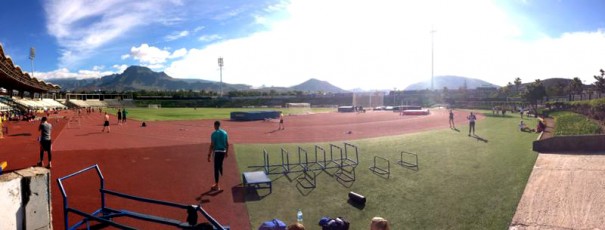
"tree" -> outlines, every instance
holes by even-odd
[[[546,95],[546,90],[542,83],[539,79],[537,79],[532,83],[527,85],[522,97],[524,100],[526,102],[531,106],[534,112],[534,114],[537,114],[537,110],[538,102],[542,100]]]
[[[580,94],[580,98],[582,99],[582,95],[581,94],[583,91],[583,84],[581,80],[577,77],[574,77],[572,81],[571,81],[569,86],[571,94]]]
[[[595,75],[594,77],[596,81],[593,84],[599,94],[599,98],[600,96],[600,94],[605,92],[605,72],[602,68],[600,71],[601,75]]]
[[[516,92],[519,93],[519,90],[522,83],[521,79],[518,76],[516,79],[515,77],[514,83]]]

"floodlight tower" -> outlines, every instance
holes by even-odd
[[[220,71],[220,83],[219,88],[220,86],[220,92],[219,94],[222,98],[223,94],[223,90],[222,85],[223,85],[222,80],[222,68],[224,64],[223,59],[224,58],[220,57],[218,59],[218,63]]]
[[[30,53],[29,58],[31,61],[31,76],[34,77],[34,66],[35,52],[35,48],[33,47],[30,48]]]
[[[433,28],[431,31],[431,91],[434,91],[434,33],[436,32]]]

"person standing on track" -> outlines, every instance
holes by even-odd
[[[279,123],[278,130],[283,130],[285,129],[284,124],[284,118],[283,113],[280,112],[280,118],[279,116],[280,120]]]
[[[454,116],[453,110],[450,110],[449,113],[449,122],[450,128],[451,128],[455,129]]]
[[[43,117],[40,122],[42,122],[39,127],[40,135],[39,139],[40,145],[40,159],[37,165],[43,167],[43,162],[44,152],[45,150],[48,154],[48,168],[52,167],[51,163],[52,157],[51,151],[52,147],[51,140],[51,134],[52,126],[51,124],[47,122],[47,117]]]
[[[469,132],[468,136],[471,136],[471,132],[472,130],[472,135],[475,135],[475,125],[476,117],[473,113],[472,111],[469,116],[467,118],[469,122]]]
[[[104,132],[107,127],[107,133],[111,132],[110,131],[109,116],[106,111],[105,113],[105,117],[104,115],[105,120],[103,126],[102,132]]]
[[[208,157],[208,162],[211,162],[212,156],[214,156],[214,176],[215,182],[210,189],[215,191],[220,190],[219,183],[219,176],[223,174],[223,162],[224,158],[228,157],[228,151],[229,145],[228,140],[228,136],[226,131],[220,128],[220,121],[214,121],[214,127],[215,131],[211,135],[211,143],[209,148]]]

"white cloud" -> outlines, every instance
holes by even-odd
[[[165,37],[166,42],[167,41],[171,41],[179,39],[185,37],[189,35],[189,31],[185,30],[183,31],[178,31],[171,34]]]
[[[116,69],[116,71],[117,73],[121,73],[125,71],[128,67],[128,65],[123,64],[121,65],[115,65],[111,66],[115,69]]]
[[[136,60],[138,60],[141,64],[149,67],[154,69],[163,68],[163,64],[169,59],[174,59],[182,57],[187,54],[187,49],[183,48],[177,50],[172,53],[166,49],[161,49],[157,47],[151,46],[147,44],[142,44],[138,47],[132,47],[129,54],[122,55],[122,57],[131,57]]]
[[[223,81],[234,83],[244,83],[256,86],[262,85],[289,86],[300,83],[312,77],[328,81],[343,88],[387,89],[402,88],[417,81],[431,79],[431,28],[435,29],[434,44],[434,75],[458,75],[483,79],[496,84],[503,85],[517,77],[521,77],[524,83],[539,78],[564,77],[570,78],[577,76],[589,82],[603,65],[601,56],[605,51],[605,35],[604,31],[582,32],[571,32],[559,37],[543,36],[531,39],[524,38],[523,25],[515,24],[508,14],[491,1],[476,0],[460,1],[379,1],[305,0],[292,2],[287,7],[288,18],[283,21],[267,22],[268,30],[237,39],[222,40],[198,49],[190,49],[186,56],[169,64],[165,71],[173,77],[189,78],[194,77],[218,81],[217,57],[224,57]]]
[[[121,55],[121,59],[123,60],[127,59],[131,57],[129,54],[123,54],[125,55]]]
[[[198,32],[206,27],[203,26],[200,26],[196,27],[193,31],[195,32],[193,33]]]
[[[180,1],[162,0],[145,2],[124,0],[92,1],[52,0],[45,2],[44,6],[46,14],[46,27],[51,36],[55,37],[61,49],[60,66],[68,66],[76,64],[87,58],[97,51],[96,49],[131,31],[133,28],[150,23],[157,22],[161,22],[170,15],[160,13],[167,5],[182,4]],[[159,15],[166,15],[166,17],[158,16]]]
[[[66,68],[61,68],[53,71],[47,72],[36,72],[36,78],[43,79],[43,80],[54,79],[75,78],[80,79],[97,78],[117,73],[112,71],[103,71],[97,67],[91,70],[80,70],[76,72],[72,72]]]
[[[216,34],[211,34],[213,35],[204,35],[200,37],[199,38],[200,41],[206,42],[210,42],[214,41],[219,40],[222,38],[220,35]]]
[[[183,48],[182,48],[180,49],[179,49],[173,52],[169,57],[171,59],[179,58],[182,57],[186,56],[187,52],[187,49]]]

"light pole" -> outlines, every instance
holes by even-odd
[[[220,91],[219,96],[222,97],[223,95],[223,91],[222,84],[223,86],[222,79],[222,68],[224,64],[223,59],[224,58],[220,57],[218,59],[218,63],[220,71],[220,86],[219,84]]]
[[[434,33],[436,32],[433,28],[431,31],[431,91],[434,91]]]
[[[34,78],[34,66],[35,52],[35,48],[33,47],[30,48],[30,53],[29,58],[31,61],[31,77]],[[32,96],[31,94],[32,100],[35,96],[35,93],[33,92],[31,92]]]
[[[33,47],[30,48],[30,53],[29,58],[31,61],[31,67],[32,71],[31,73],[33,79],[34,76],[34,66],[35,52],[35,48]]]

